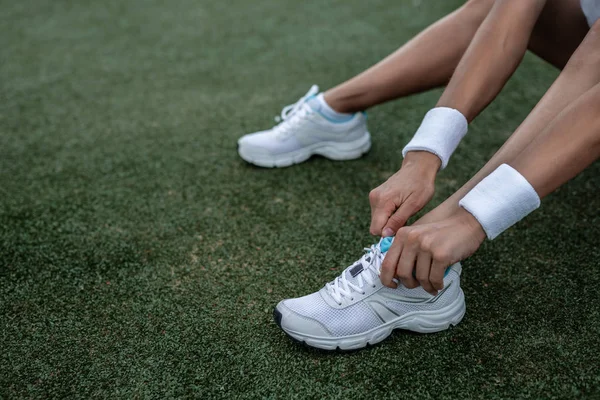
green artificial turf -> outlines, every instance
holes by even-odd
[[[374,142],[371,152],[360,160],[342,163],[319,158],[288,169],[263,170],[243,163],[236,153],[236,139],[243,134],[271,126],[281,107],[302,96],[313,82],[327,88],[370,66],[457,5],[459,1],[338,0],[329,2],[257,0],[204,1],[112,0],[103,1],[19,0],[0,4],[0,398],[297,398],[379,399],[568,398],[600,396],[600,165],[596,164],[543,202],[542,208],[495,241],[485,243],[477,254],[464,263],[463,286],[467,299],[467,316],[458,327],[429,336],[398,332],[381,345],[358,352],[341,354],[312,351],[290,341],[272,321],[272,309],[280,299],[312,293],[362,254],[362,248],[376,241],[368,232],[370,214],[367,193],[399,168],[402,148],[442,91],[438,90],[404,99],[370,110],[369,123]],[[559,72],[529,54],[499,98],[478,118],[448,168],[438,176],[436,195],[429,209],[443,200],[479,169],[524,118]]]

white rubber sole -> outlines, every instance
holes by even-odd
[[[460,289],[457,299],[449,305],[441,309],[432,311],[420,311],[410,312],[399,317],[380,326],[360,334],[334,338],[328,337],[316,337],[289,330],[282,328],[289,336],[298,341],[303,342],[308,346],[326,350],[353,350],[363,348],[368,345],[373,345],[382,341],[388,337],[396,329],[403,329],[421,333],[430,333],[439,332],[448,329],[451,325],[454,326],[461,322],[466,312],[466,308],[463,291]]]
[[[305,161],[314,155],[320,155],[332,160],[351,160],[359,158],[371,148],[371,138],[368,131],[360,138],[350,142],[320,142],[291,152],[275,155],[266,154],[262,152],[257,152],[243,146],[238,146],[238,152],[241,158],[250,163],[262,167],[270,168],[277,167],[285,167],[300,163]]]

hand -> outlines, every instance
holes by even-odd
[[[380,279],[385,286],[396,288],[397,284],[391,280],[396,276],[405,287],[410,288],[421,286],[431,294],[436,295],[443,287],[443,277],[447,267],[473,254],[479,247],[485,238],[486,234],[480,224],[469,212],[460,208],[453,216],[441,221],[415,226],[401,228],[396,235],[391,247],[387,253],[382,265]]]
[[[406,223],[409,218],[424,207],[432,198],[435,190],[434,181],[441,164],[440,159],[434,154],[423,151],[408,152],[403,162],[401,169],[393,175],[384,183],[370,192],[369,197],[372,213],[370,230],[371,234],[378,236],[392,236]]]

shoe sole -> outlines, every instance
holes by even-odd
[[[296,341],[301,342],[310,347],[326,350],[355,350],[379,343],[389,337],[395,329],[402,329],[420,333],[433,333],[445,330],[460,323],[466,313],[466,307],[463,292],[461,288],[459,294],[454,302],[447,306],[438,310],[430,311],[420,311],[410,312],[364,333],[341,337],[316,337],[289,330],[282,327],[282,314],[276,307],[274,311],[274,319],[278,326],[289,336]]]
[[[314,155],[320,155],[332,160],[351,160],[359,158],[369,150],[371,146],[371,138],[369,132],[365,132],[364,136],[352,142],[320,142],[295,151],[276,155],[271,155],[253,151],[243,146],[238,146],[238,152],[241,158],[250,163],[262,167],[270,168],[277,167],[285,167],[300,163],[305,161]]]

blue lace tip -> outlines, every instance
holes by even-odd
[[[380,248],[382,253],[384,253],[388,251],[393,241],[393,237],[384,237],[380,242]]]

